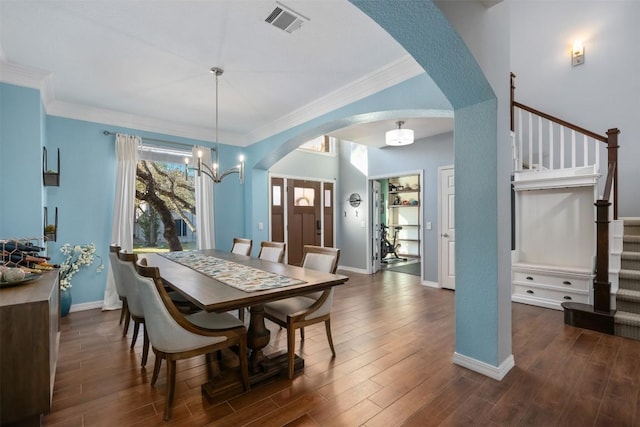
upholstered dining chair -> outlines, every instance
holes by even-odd
[[[176,361],[202,355],[207,355],[207,364],[210,360],[210,354],[237,345],[241,377],[245,391],[249,390],[247,347],[247,331],[243,323],[230,314],[201,312],[185,316],[178,311],[166,292],[158,268],[146,266],[146,259],[140,259],[136,265],[139,294],[145,316],[145,326],[155,357],[154,370],[150,386],[155,386],[161,366],[162,360],[166,360],[167,370],[166,369],[167,380],[164,419],[170,418],[175,388]]]
[[[244,238],[233,238],[233,244],[231,252],[235,254],[250,256],[252,248],[252,240]]]
[[[284,258],[286,247],[286,243],[280,242],[262,241],[258,258],[265,260],[281,263]]]
[[[129,313],[131,318],[134,322],[134,329],[130,348],[133,349],[135,345],[139,331],[140,325],[143,325],[143,348],[141,366],[146,366],[148,356],[149,344],[148,335],[144,326],[145,320],[141,302],[139,296],[137,281],[136,265],[138,258],[136,254],[120,251],[118,254],[118,259],[117,261],[121,279],[122,285],[126,290]]]
[[[118,255],[121,249],[119,245],[115,244],[111,244],[110,247],[109,257],[115,285],[119,298],[122,303],[121,316],[118,324],[122,324],[123,320],[125,321],[123,332],[123,336],[127,336],[130,320],[130,316],[129,312],[126,292],[126,288],[124,287],[120,278],[120,272],[118,259]]]
[[[304,327],[324,321],[328,341],[333,357],[336,355],[332,339],[330,323],[330,314],[333,300],[334,288],[330,289],[267,303],[264,306],[266,318],[287,329],[288,377],[293,379],[294,371],[295,345],[295,329],[301,329],[301,340],[304,340]],[[332,273],[336,272],[340,254],[340,249],[305,245],[303,249],[302,267]]]

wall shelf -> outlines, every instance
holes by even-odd
[[[60,149],[57,150],[57,170],[52,170],[48,169],[48,156],[46,147],[43,147],[43,186],[59,186],[60,182]]]
[[[420,204],[420,179],[419,175],[410,175],[389,178],[389,185],[387,211],[387,220],[390,227],[394,229],[390,235],[390,239],[396,234],[396,242],[400,244],[398,248],[398,253],[404,256],[420,257],[421,251]]]
[[[55,214],[53,223],[48,223],[48,209],[45,205],[44,210],[44,222],[43,233],[46,241],[53,241],[53,242],[57,241],[58,221],[58,209],[59,208],[55,207]]]

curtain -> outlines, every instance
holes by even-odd
[[[197,238],[197,249],[215,249],[214,212],[213,187],[213,181],[203,173],[199,178],[196,173],[194,181],[195,185],[196,224]],[[192,167],[197,167],[198,152],[201,152],[201,159],[204,164],[212,165],[211,149],[206,147],[201,147],[195,146],[193,150],[192,162],[195,163]]]
[[[141,137],[123,134],[117,134],[115,144],[116,159],[117,163],[115,196],[111,238],[111,242],[119,245],[122,250],[132,251],[133,247],[136,171],[138,156],[138,148],[141,142]],[[103,303],[103,310],[119,309],[121,305],[115,286],[112,268],[109,267]]]

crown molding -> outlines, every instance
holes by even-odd
[[[213,136],[216,131],[212,128],[207,128],[177,124],[158,119],[99,108],[58,101],[52,101],[46,105],[46,111],[49,115],[115,126],[192,139],[215,143]],[[219,137],[226,145],[242,145],[244,138],[237,134],[219,131]]]
[[[5,61],[4,51],[0,49],[0,74],[2,82],[28,88],[36,89],[40,91],[42,100],[45,105],[53,98],[53,93],[51,85],[51,73],[31,67]]]
[[[214,142],[214,129],[170,123],[163,120],[56,100],[52,83],[52,74],[38,69],[2,61],[0,65],[1,81],[8,83],[40,90],[42,101],[47,114],[61,117],[141,130],[145,131],[210,142]],[[228,145],[247,146],[364,98],[423,73],[423,69],[409,54],[282,117],[265,126],[260,127],[244,135],[226,132],[219,132],[219,138]],[[0,49],[0,58],[3,53]]]
[[[336,90],[276,120],[268,125],[260,127],[251,132],[247,136],[248,143],[254,143],[303,123],[386,89],[418,75],[425,73],[424,69],[408,54],[398,60],[360,78],[355,81]]]

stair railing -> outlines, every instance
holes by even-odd
[[[593,166],[596,173],[600,171],[600,143],[606,143],[607,163],[608,171],[613,171],[613,219],[618,219],[618,190],[617,167],[611,168],[611,164],[617,164],[619,130],[615,128],[607,130],[606,137],[515,101],[515,74],[511,73],[511,131],[515,133],[514,156],[514,171],[532,170],[531,171],[564,169]],[[546,138],[546,143],[542,142]]]
[[[511,73],[510,79],[511,111],[511,130],[514,134],[518,120],[516,139],[514,146],[514,171],[552,169],[561,169],[591,166],[599,173],[600,163],[600,142],[605,142],[608,168],[606,181],[602,198],[596,201],[596,276],[594,280],[594,312],[610,313],[609,249],[609,208],[613,203],[613,219],[618,220],[618,172],[617,168],[618,152],[618,139],[619,129],[615,128],[608,129],[605,136],[593,132],[515,101],[515,74]],[[545,128],[548,133],[548,155],[546,164],[544,160],[543,136]],[[559,146],[554,145],[554,135],[559,135]],[[570,147],[565,146],[565,137],[569,134]],[[577,142],[581,135],[583,142],[579,150]],[[582,161],[578,161],[581,150]],[[537,163],[533,163],[537,155]],[[568,149],[569,155],[565,155]],[[535,143],[537,138],[537,148]]]

